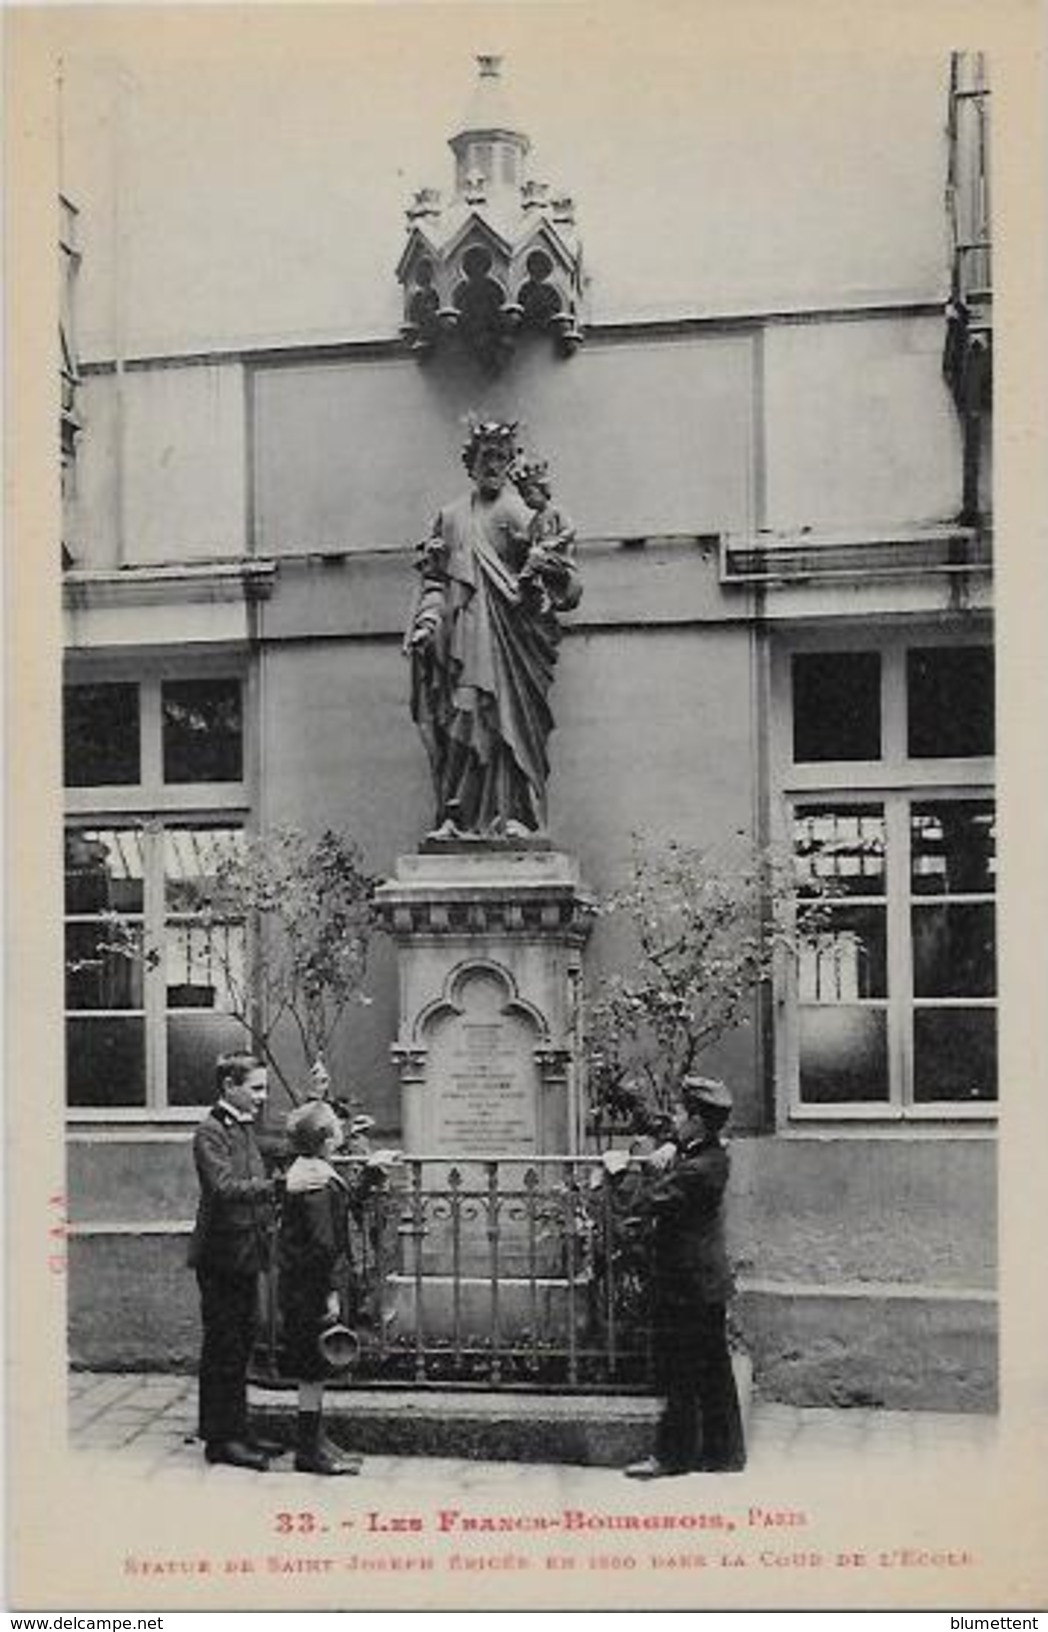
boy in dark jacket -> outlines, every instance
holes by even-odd
[[[347,1181],[332,1163],[343,1142],[343,1123],[330,1103],[317,1099],[293,1111],[287,1122],[287,1136],[295,1158],[288,1169],[279,1236],[280,1300],[284,1369],[299,1382],[298,1434],[295,1470],[331,1476],[358,1474],[361,1458],[347,1455],[325,1434],[322,1424],[323,1387],[331,1369],[321,1354],[320,1334],[328,1322],[355,1319],[356,1309],[341,1307],[340,1287],[349,1295],[352,1267],[349,1228],[350,1212],[359,1217],[367,1190],[385,1183],[380,1154],[364,1164],[355,1181]]]
[[[723,1200],[729,1172],[729,1157],[719,1135],[730,1114],[731,1096],[724,1083],[692,1075],[683,1081],[674,1139],[657,1154],[664,1166],[647,1196],[653,1234],[655,1352],[658,1384],[666,1398],[656,1433],[655,1455],[624,1470],[631,1477],[647,1479],[693,1471],[738,1472],[746,1465],[743,1427],[726,1332],[727,1305],[733,1293],[733,1280],[725,1246]]]
[[[199,1431],[208,1461],[265,1471],[268,1454],[276,1454],[281,1447],[255,1439],[249,1430],[247,1408],[247,1372],[257,1328],[260,1273],[267,1264],[273,1217],[274,1183],[266,1174],[253,1126],[267,1097],[267,1070],[254,1055],[236,1054],[219,1057],[216,1066],[216,1103],[193,1137],[193,1155],[200,1187],[198,1211],[187,1260],[195,1270],[200,1290],[203,1338],[199,1372]]]

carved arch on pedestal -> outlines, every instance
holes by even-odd
[[[550,1030],[546,1016],[534,1005],[521,997],[511,972],[494,959],[470,957],[461,961],[448,971],[440,996],[421,1008],[415,1017],[409,1048],[413,1052],[426,1050],[426,1040],[435,1022],[447,1015],[460,1015],[466,1011],[462,997],[463,989],[471,979],[487,977],[500,987],[505,995],[500,1012],[529,1021],[536,1033],[536,1050],[550,1048]]]
[[[546,1014],[520,994],[512,972],[492,957],[468,957],[461,960],[446,973],[440,994],[417,1012],[405,1043],[394,1052],[400,1063],[402,1088],[411,1099],[404,1106],[414,1148],[459,1154],[464,1150],[519,1149],[523,1155],[550,1149],[564,1087],[563,1050],[557,1046]]]

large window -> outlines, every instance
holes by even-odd
[[[994,710],[992,653],[986,644],[899,637],[883,642],[861,641],[835,649],[815,642],[777,654],[774,671],[784,716],[779,727],[782,826],[798,862],[801,895],[822,900],[821,923],[801,949],[786,998],[779,1058],[794,1116],[903,1117],[986,1115],[996,1101],[995,828],[992,763]]]
[[[245,1030],[234,1014],[244,1012],[245,927],[241,922],[216,922],[202,905],[218,864],[242,845],[246,810],[244,780],[243,681],[235,674],[94,679],[65,688],[65,775],[70,813],[65,845],[67,1087],[69,1106],[80,1113],[152,1111],[201,1105],[210,1099],[216,1054],[245,1044]]]

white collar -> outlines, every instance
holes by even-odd
[[[241,1111],[224,1099],[220,1098],[217,1102],[216,1108],[222,1109],[239,1124],[246,1125],[253,1123],[255,1119],[253,1112]]]
[[[333,1180],[338,1184],[342,1182],[335,1168],[322,1157],[300,1155],[292,1163],[287,1172],[286,1185],[288,1193],[296,1193],[315,1190],[323,1188]]]

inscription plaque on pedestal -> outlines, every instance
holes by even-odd
[[[506,1008],[505,986],[485,971],[477,971],[460,984],[461,1011],[441,1015],[433,1024],[428,1048],[426,1073],[431,1147],[432,1154],[532,1154],[537,1148],[539,1073],[535,1062],[536,1030],[529,1018]]]

